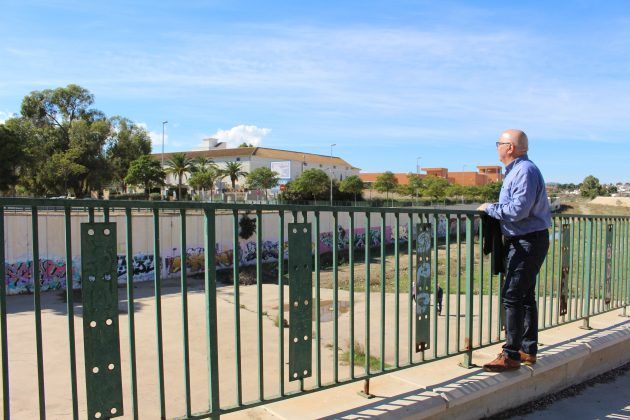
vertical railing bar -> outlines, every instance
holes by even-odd
[[[479,314],[478,321],[479,325],[478,332],[478,340],[480,347],[483,343],[483,303],[484,281],[484,269],[483,246],[483,218],[479,217],[478,240],[479,264],[479,289],[478,308]]]
[[[465,339],[464,345],[465,349],[463,366],[469,369],[472,365],[473,333],[473,303],[474,259],[474,245],[473,240],[474,230],[474,220],[472,215],[468,214],[466,216],[466,302]]]
[[[338,383],[338,368],[339,364],[338,355],[339,350],[338,333],[339,310],[338,293],[339,289],[338,278],[338,235],[337,231],[338,223],[338,214],[335,210],[332,214],[333,218],[333,225],[331,231],[333,242],[332,256],[333,262],[332,270],[333,290],[333,370],[333,379],[335,383]]]
[[[212,414],[212,418],[218,419],[220,411],[219,386],[218,349],[216,290],[216,272],[215,255],[216,251],[215,214],[215,210],[207,208],[204,211],[205,232],[204,237],[205,259],[204,257],[205,269],[204,281],[205,291],[206,327],[207,343],[208,383],[208,397],[209,407]]]
[[[572,291],[573,287],[573,272],[574,274],[573,265],[574,241],[575,240],[574,233],[574,219],[572,218],[567,219],[570,223],[570,232],[569,255],[569,269],[567,285],[568,289],[567,310],[567,320],[571,321],[572,317],[571,316],[573,295]]]
[[[10,393],[9,374],[8,351],[7,311],[6,306],[6,298],[5,257],[5,242],[4,219],[4,207],[0,205],[0,294],[0,341],[2,352],[2,368],[3,402],[3,418],[10,419]]]
[[[108,205],[107,204],[103,204],[103,219],[104,223],[109,223],[110,219],[110,209]]]
[[[602,291],[602,286],[605,282],[602,275],[605,264],[606,249],[605,240],[604,234],[606,225],[603,220],[598,220],[598,228],[600,249],[598,254],[598,258],[597,291],[596,295],[597,297],[597,308],[598,312],[602,311],[604,307]]]
[[[279,219],[278,238],[279,236],[278,247],[278,316],[278,321],[279,359],[279,392],[280,396],[285,396],[284,387],[284,287],[283,283],[284,255],[284,211],[280,210],[278,213]],[[319,337],[319,333],[317,333],[316,337]],[[316,289],[318,286],[316,283]]]
[[[544,262],[544,281],[543,294],[542,317],[542,323],[544,329],[547,324],[547,305],[548,307],[547,301],[548,279],[548,269],[550,253],[548,251],[545,257]],[[553,246],[553,242],[550,241],[550,247]],[[553,229],[551,235],[553,239]]]
[[[573,320],[578,320],[578,310],[581,305],[581,296],[580,273],[580,266],[582,261],[581,256],[581,246],[582,248],[581,240],[582,236],[581,231],[581,218],[577,218],[577,236],[576,259],[577,265],[575,268],[575,290],[576,288],[575,296],[574,315]]]
[[[316,386],[317,388],[321,387],[321,311],[321,295],[320,290],[321,288],[320,283],[321,279],[320,240],[320,212],[315,210],[315,300],[316,333],[316,369],[317,373],[316,378]]]
[[[413,359],[412,360],[413,333],[412,322],[414,318],[414,311],[412,298],[413,294],[414,266],[413,268],[413,244],[414,240],[413,227],[413,217],[414,213],[408,213],[408,226],[407,233],[408,241],[407,245],[408,261],[408,363],[412,365]]]
[[[366,237],[365,242],[365,300],[366,298],[365,307],[365,373],[369,378],[370,372],[370,246],[371,242],[370,225],[370,212],[365,213],[366,218],[365,233]]]
[[[461,215],[457,215],[456,227],[457,231],[456,233],[457,249],[457,283],[456,292],[457,296],[456,315],[457,320],[456,333],[456,352],[461,351],[461,345],[460,341],[461,337],[461,250],[462,246],[461,241]]]
[[[613,238],[615,245],[615,255],[613,259],[613,271],[615,274],[613,284],[614,284],[613,291],[613,301],[615,302],[614,307],[617,307],[619,302],[618,301],[619,277],[619,262],[621,249],[620,247],[618,223],[619,219],[615,217],[614,228],[613,230],[614,234]],[[610,306],[613,307],[613,305]]]
[[[65,248],[66,272],[66,302],[68,326],[69,348],[70,375],[72,402],[73,419],[78,419],[77,379],[76,360],[75,334],[74,323],[73,278],[72,246],[71,223],[71,207],[64,207],[64,214]],[[4,240],[0,242],[4,245]],[[0,276],[2,280],[5,276]]]
[[[41,285],[40,272],[39,244],[38,221],[38,214],[37,207],[33,205],[31,214],[32,230],[33,252],[33,272],[34,300],[36,344],[37,365],[38,381],[39,407],[40,419],[46,419],[45,404],[44,373],[43,369],[44,365],[43,359],[42,336],[41,303],[40,289]]]
[[[131,398],[133,418],[136,420],[139,418],[138,407],[137,373],[136,368],[135,322],[134,283],[133,247],[132,220],[132,208],[125,208],[126,224],[126,247],[127,293],[127,307],[128,317],[129,339],[130,363]]]
[[[433,227],[432,231],[433,241],[433,257],[432,261],[433,265],[432,270],[432,289],[433,295],[432,318],[433,329],[432,346],[432,355],[434,359],[437,358],[438,332],[438,324],[437,320],[438,316],[437,311],[438,277],[438,236],[439,214],[433,214]]]
[[[551,252],[552,250],[551,263],[551,281],[550,279],[551,287],[550,293],[549,312],[549,325],[552,326],[554,325],[553,318],[554,312],[554,300],[555,284],[556,280],[555,275],[555,261],[556,249],[558,241],[556,234],[556,220],[555,216],[552,220],[552,245]]]
[[[233,213],[233,282],[234,304],[235,345],[235,349],[236,393],[236,404],[240,407],[242,404],[242,390],[241,357],[240,322],[240,298],[239,275],[240,243],[239,245],[239,231],[238,210],[234,208]],[[294,212],[294,222],[297,218],[297,212]]]
[[[154,285],[156,305],[155,311],[156,321],[157,352],[158,376],[158,381],[160,404],[160,412],[162,420],[166,418],[164,372],[163,348],[162,325],[161,291],[160,242],[159,208],[153,208],[154,245],[154,255],[155,267],[154,274]]]
[[[349,320],[350,329],[349,334],[349,356],[350,376],[351,380],[355,378],[354,368],[355,366],[354,355],[354,318],[355,314],[354,301],[354,249],[355,237],[354,233],[355,227],[354,213],[350,211],[349,216],[349,278],[350,282],[349,285],[349,303],[350,307]]]
[[[445,287],[446,303],[445,308],[446,312],[445,327],[445,354],[450,355],[450,301],[451,287],[450,289],[451,282],[450,259],[450,243],[451,221],[450,214],[446,214],[445,246]]]
[[[257,309],[257,326],[258,348],[258,383],[259,399],[260,401],[264,400],[264,369],[263,354],[264,350],[263,343],[263,324],[262,320],[263,314],[262,296],[263,292],[262,283],[263,285],[262,272],[262,235],[263,227],[261,210],[256,210],[256,287]]]
[[[88,210],[88,222],[90,223],[94,223],[95,219],[95,211],[94,207],[89,207]]]
[[[180,273],[181,289],[182,311],[182,329],[184,368],[184,382],[185,400],[186,416],[191,417],[190,373],[189,354],[188,308],[187,266],[186,216],[186,209],[181,207],[180,212]]]
[[[394,247],[395,261],[394,265],[395,277],[395,288],[394,292],[395,300],[394,304],[395,306],[395,324],[394,328],[395,340],[395,366],[396,368],[400,367],[399,354],[400,348],[400,339],[399,335],[400,321],[400,287],[399,254],[400,226],[399,213],[394,213],[395,220],[394,231]]]
[[[381,213],[380,216],[380,290],[381,309],[380,313],[380,370],[385,371],[385,312],[386,272],[385,247],[385,232],[386,218],[385,213]]]

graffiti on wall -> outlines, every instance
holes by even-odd
[[[26,258],[11,262],[5,262],[5,281],[8,294],[33,293],[33,261]],[[66,268],[65,259],[53,257],[40,259],[41,291],[64,289],[65,285]],[[156,269],[154,255],[141,253],[133,255],[133,281],[139,282],[152,280]],[[197,246],[186,249],[185,266],[188,274],[203,273],[205,265],[205,251],[203,247]],[[379,247],[381,242],[380,227],[371,227],[368,239],[364,228],[356,228],[354,234],[354,249],[365,249],[366,243],[372,248]],[[174,248],[169,254],[158,262],[162,275],[166,277],[176,275],[182,271],[182,261],[180,249]],[[256,264],[257,253],[256,242],[243,240],[238,244],[237,253],[238,264],[243,266]],[[216,243],[215,264],[218,270],[232,268],[234,253],[231,242],[226,244]],[[278,261],[278,241],[266,240],[262,242],[261,255],[261,263],[269,263]],[[438,217],[438,237],[444,237],[448,229],[453,236],[456,232],[456,218],[451,218],[449,225],[444,215]],[[339,225],[336,230],[339,250],[345,250],[349,248],[350,235],[347,228]],[[333,242],[333,232],[322,232],[319,238],[320,253],[332,252]],[[118,255],[117,264],[118,283],[127,282],[127,263],[125,255]],[[73,288],[80,288],[80,258],[74,257],[72,270]],[[399,229],[399,242],[406,243],[409,237],[408,225],[404,222]],[[386,245],[395,242],[392,226],[386,226],[384,236]],[[284,242],[282,249],[283,259],[288,259],[288,243]],[[477,218],[474,222],[474,232],[479,227]],[[462,232],[465,228],[465,223],[461,223]],[[431,216],[429,221],[435,223]]]
[[[133,279],[135,282],[148,281],[154,278],[153,277],[155,268],[154,259],[154,255],[140,253],[133,256]],[[125,255],[118,255],[117,262],[118,283],[124,283],[127,281],[127,263]]]
[[[33,260],[24,259],[9,263],[5,262],[4,266],[5,270],[5,282],[7,289],[7,294],[32,293],[34,289],[33,280]],[[66,264],[65,259],[58,258],[44,259],[40,259],[40,291],[55,290],[65,288],[66,282]],[[73,260],[72,280],[74,288],[80,287],[80,265],[77,260]]]

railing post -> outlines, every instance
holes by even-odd
[[[586,267],[585,273],[586,275],[585,296],[585,300],[583,303],[583,325],[579,328],[590,330],[591,328],[589,324],[590,312],[590,297],[591,281],[592,277],[591,270],[592,244],[592,233],[593,235],[592,218],[587,219],[586,244],[586,257],[585,261]]]
[[[472,356],[473,316],[473,303],[474,259],[473,236],[474,216],[467,213],[466,218],[466,304],[465,332],[464,345],[465,351],[463,361],[458,364],[461,366],[468,369],[475,366],[472,362]]]

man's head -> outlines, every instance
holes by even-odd
[[[507,165],[517,158],[527,153],[528,149],[528,139],[526,134],[522,130],[514,129],[508,129],[503,131],[496,143],[498,153],[500,161],[506,165]]]

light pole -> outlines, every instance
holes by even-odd
[[[162,124],[162,146],[161,165],[162,169],[164,169],[164,150],[165,130],[165,125],[169,122],[167,121],[163,121]],[[164,192],[163,197],[167,196],[166,195],[166,185],[164,188]]]
[[[333,170],[332,172],[333,164],[333,147],[337,145],[335,144],[331,144],[330,147],[331,148],[330,155],[331,160],[330,163],[330,204],[332,207],[333,201]]]
[[[417,157],[416,160],[416,174],[418,178],[417,181],[419,181],[419,161],[420,161],[422,157]],[[417,203],[418,197],[418,192],[416,188],[415,189],[416,201]]]

